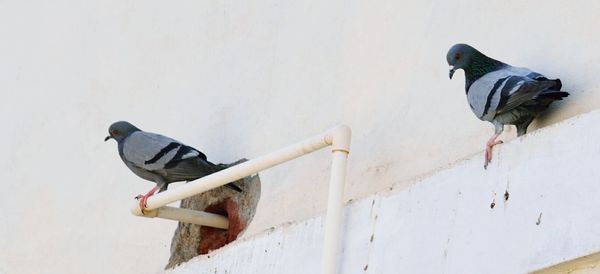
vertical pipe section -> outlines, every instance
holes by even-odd
[[[343,199],[347,160],[349,152],[350,140],[350,129],[346,126],[341,126],[334,129],[332,133],[333,140],[332,147],[332,161],[330,182],[329,186],[328,201],[324,241],[322,257],[322,274],[335,274],[337,270],[338,253],[340,242],[343,206],[344,202]]]

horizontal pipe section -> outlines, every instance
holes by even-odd
[[[227,229],[229,225],[229,221],[227,217],[220,215],[206,212],[187,209],[183,208],[179,208],[167,206],[164,206],[154,210],[149,211],[145,211],[145,215],[141,216],[152,218],[156,217],[189,223],[205,226],[215,227],[216,228]]]
[[[146,209],[143,214],[137,201],[130,211],[136,216],[157,217],[206,226],[227,229],[229,225],[228,219],[223,216],[206,212],[166,206],[168,204],[195,195],[240,179],[285,162],[315,151],[330,145],[333,154],[328,199],[325,233],[322,254],[322,274],[335,274],[337,270],[342,219],[344,185],[346,173],[347,159],[350,149],[351,132],[349,127],[342,125],[329,130],[325,133],[268,154],[209,175],[179,187],[156,194],[148,199],[146,205]]]
[[[330,130],[325,133],[268,154],[228,168],[193,181],[179,187],[162,192],[149,197],[146,204],[146,210],[153,210],[168,204],[209,190],[237,180],[274,166],[320,149],[332,144],[334,140],[334,133],[340,130],[349,132],[348,126],[340,126]],[[143,216],[138,203],[130,209],[134,215]]]

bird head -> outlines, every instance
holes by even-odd
[[[114,139],[118,142],[119,142],[127,137],[136,131],[139,131],[139,129],[133,125],[128,122],[124,121],[119,121],[114,123],[109,127],[108,132],[109,130],[109,136],[105,137],[105,141],[108,141],[110,139]]]
[[[463,69],[469,68],[472,61],[473,56],[477,55],[478,51],[474,48],[466,44],[456,44],[450,48],[447,54],[447,61],[450,67],[449,78],[452,79],[454,72],[458,69]]]

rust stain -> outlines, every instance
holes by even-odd
[[[229,220],[229,229],[225,230],[216,228],[201,226],[200,231],[201,239],[198,246],[198,254],[207,254],[209,251],[217,249],[235,240],[239,234],[245,227],[245,223],[240,220],[238,211],[239,207],[232,199],[228,198],[223,201],[209,206],[204,210],[207,212],[227,216]]]

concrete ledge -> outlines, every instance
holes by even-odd
[[[403,191],[379,193],[347,205],[340,273],[524,273],[539,270],[600,251],[600,143],[600,112],[595,111],[529,134],[524,137],[499,146],[495,151],[494,160],[488,170],[483,170],[481,154],[431,176]],[[196,258],[167,273],[319,273],[323,224],[321,216],[301,222],[283,225],[250,238],[244,239],[212,253]]]
[[[538,271],[532,272],[532,274],[591,274],[600,272],[600,252],[599,252],[569,261]]]

